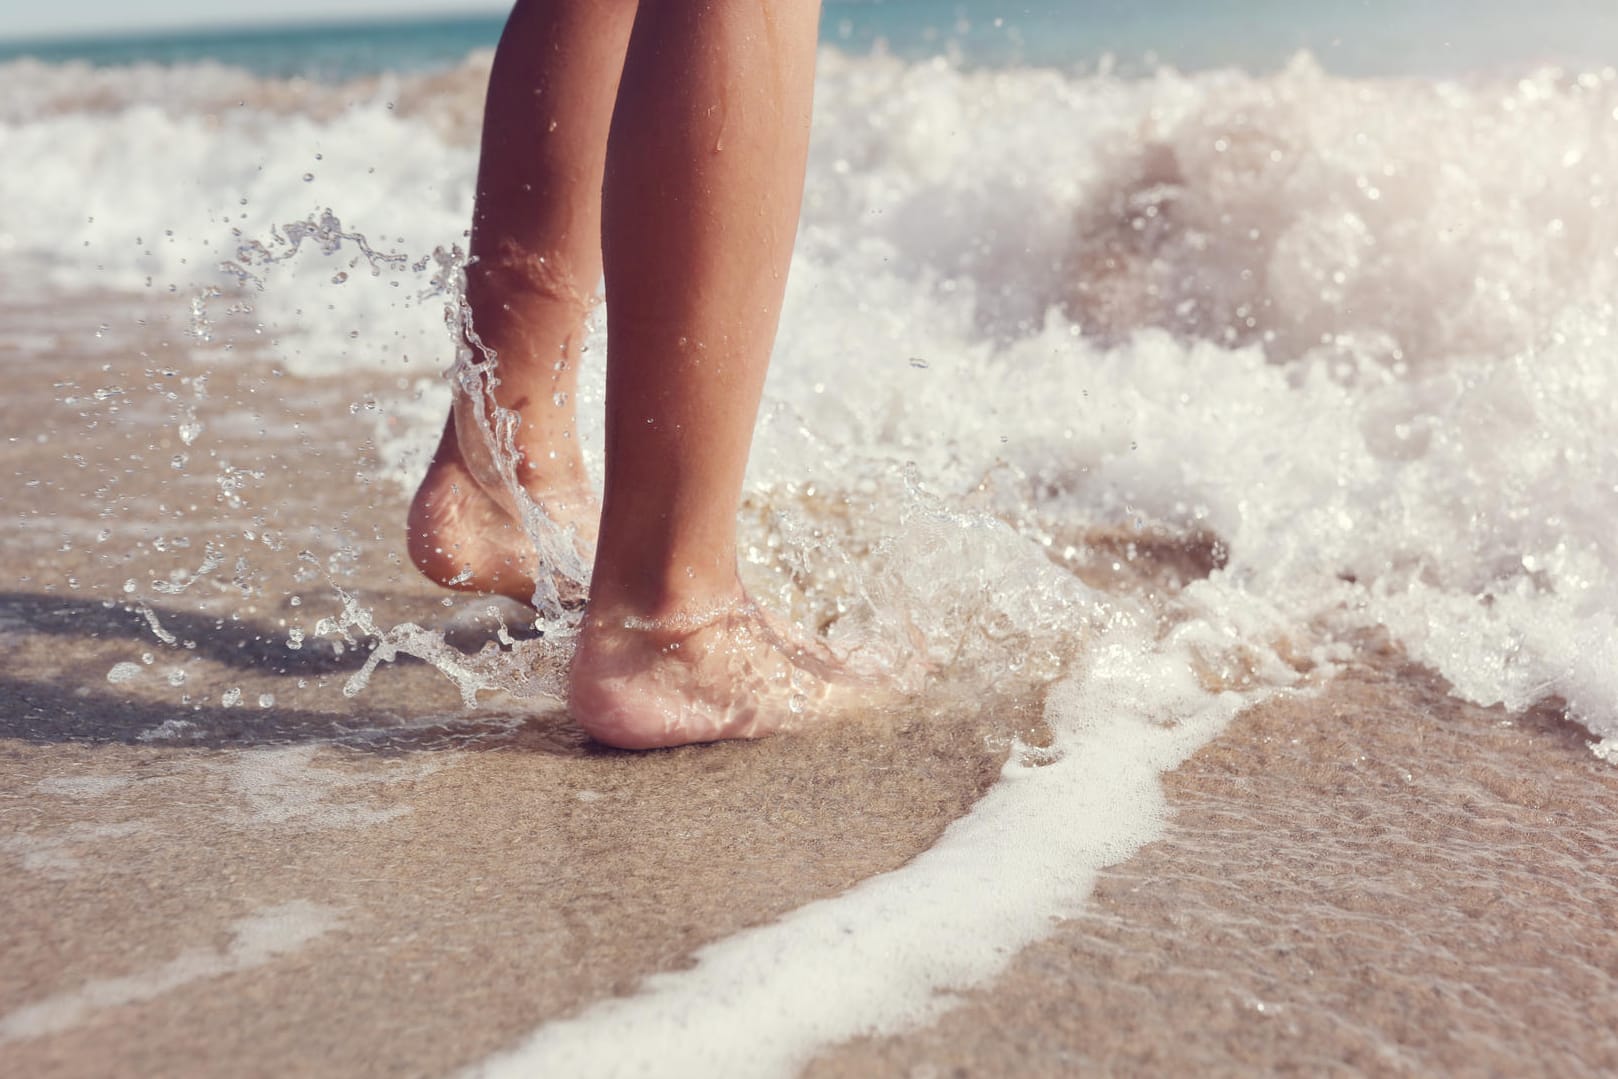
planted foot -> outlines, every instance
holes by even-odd
[[[730,602],[710,611],[652,620],[624,614],[591,613],[585,621],[570,672],[569,711],[575,721],[595,740],[620,748],[643,749],[731,739],[752,739],[809,725],[835,705],[846,705],[855,685],[827,651],[774,624],[745,594],[738,593]]]

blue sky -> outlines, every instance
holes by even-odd
[[[138,0],[62,0],[56,3],[42,3],[29,0],[0,0],[0,39],[52,35],[94,35],[195,26],[216,26],[233,24],[415,15],[426,13],[479,14],[504,11],[508,5],[501,0],[280,0],[271,3],[264,0]]]

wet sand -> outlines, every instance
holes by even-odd
[[[7,512],[0,524],[14,569],[0,600],[7,668],[0,680],[0,858],[9,880],[0,902],[0,1047],[10,1075],[442,1075],[516,1043],[540,1025],[690,963],[694,949],[907,862],[994,781],[1010,735],[1035,732],[1038,697],[925,699],[906,709],[765,742],[632,755],[588,745],[558,713],[499,697],[468,713],[450,682],[421,662],[385,665],[357,698],[341,694],[364,649],[288,648],[288,630],[337,613],[332,584],[351,589],[385,623],[449,624],[462,647],[479,648],[493,632],[402,566],[402,491],[354,481],[374,450],[348,406],[366,395],[362,380],[308,380],[189,358],[157,328],[101,353],[55,332],[47,316],[5,310]],[[1551,708],[1522,718],[1462,705],[1396,654],[1367,647],[1364,660],[1314,698],[1288,698],[1252,710],[1166,782],[1175,813],[1168,837],[1105,875],[1085,915],[1065,921],[934,1026],[829,1049],[808,1068],[812,1075],[1248,1073],[1600,1074],[1618,1066],[1618,777]],[[174,424],[201,369],[212,371],[196,411],[206,433],[186,447]],[[223,566],[180,591],[153,592],[151,569],[185,582],[212,541]]]
[[[1587,751],[1588,735],[1550,709],[1516,718],[1456,702],[1435,677],[1386,653],[1338,680],[1318,699],[1281,701],[1247,711],[1213,744],[1165,780],[1174,815],[1168,837],[1105,874],[1084,917],[1065,922],[1023,954],[993,986],[968,993],[946,1022],[902,1037],[860,1042],[823,1055],[806,1074],[1111,1074],[1611,1075],[1618,1065],[1618,773]]]

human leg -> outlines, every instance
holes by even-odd
[[[587,614],[572,672],[570,711],[589,733],[612,744],[635,748],[763,734],[787,724],[823,684],[817,661],[774,631],[748,599],[738,579],[734,529],[749,446],[779,314],[801,197],[811,104],[818,4],[812,0],[763,3],[725,0],[642,0],[633,31],[608,147],[603,238],[608,302],[607,457],[601,528]]]
[[[515,433],[515,480],[558,526],[575,528],[584,543],[594,539],[597,511],[575,434],[575,389],[584,318],[601,271],[600,201],[607,137],[635,7],[633,0],[523,0],[515,6],[497,49],[486,104],[467,281],[473,333],[498,359],[490,392],[460,387],[432,462],[412,505],[409,520],[409,550],[420,571],[443,585],[530,599],[540,567],[513,491],[503,482],[488,423],[496,405],[521,417]]]

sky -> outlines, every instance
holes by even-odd
[[[233,0],[62,0],[46,4],[35,0],[0,0],[0,39],[52,36],[90,36],[197,26],[220,26],[273,22],[300,22],[354,18],[398,17],[430,13],[481,14],[504,12],[510,5],[500,0]]]

